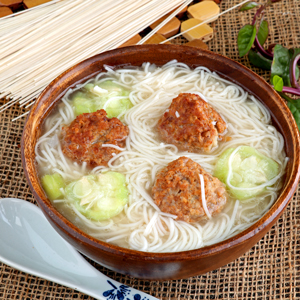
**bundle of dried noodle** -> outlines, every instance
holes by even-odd
[[[170,11],[181,5],[186,5],[192,1],[178,0],[89,0],[66,0],[50,2],[50,5],[44,5],[28,11],[17,16],[0,19],[0,97],[10,97],[10,101],[0,108],[0,112],[17,102],[23,105],[31,106],[32,102],[51,81],[65,70],[77,63],[89,57],[110,49],[116,48],[149,25]]]

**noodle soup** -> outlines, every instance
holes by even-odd
[[[191,69],[186,65],[173,60],[160,68],[145,62],[141,68],[112,69],[108,65],[105,72],[99,74],[93,79],[67,92],[54,113],[49,116],[44,123],[44,132],[36,146],[36,159],[40,176],[56,173],[62,177],[65,184],[69,184],[85,176],[104,174],[110,172],[123,173],[128,191],[128,201],[121,212],[106,220],[94,221],[81,213],[74,204],[63,196],[52,201],[57,209],[75,225],[95,238],[127,248],[151,252],[172,252],[190,250],[217,243],[239,233],[253,224],[272,206],[279,193],[287,160],[284,151],[283,138],[271,123],[270,114],[264,106],[240,87],[219,77],[218,75],[203,67]],[[277,163],[279,173],[275,181],[260,194],[246,200],[239,200],[231,194],[222,212],[206,220],[189,223],[177,219],[175,215],[162,212],[153,200],[151,191],[158,173],[170,163],[183,156],[189,158],[200,165],[207,173],[214,174],[217,162],[226,149],[250,146]],[[126,109],[119,111],[118,118],[128,126],[129,132],[123,147],[115,146],[119,153],[112,153],[113,157],[108,162],[107,166],[92,167],[85,162],[80,163],[65,156],[62,150],[61,142],[62,128],[72,122],[78,113],[74,104],[74,97],[91,86],[99,86],[106,82],[113,82],[124,88],[127,94],[119,97],[129,98],[131,105],[123,104]],[[196,153],[179,150],[175,145],[166,143],[161,140],[156,128],[159,119],[169,109],[172,100],[182,93],[191,93],[199,95],[219,113],[228,126],[221,142],[208,153]],[[104,103],[104,108],[109,110],[109,106]]]

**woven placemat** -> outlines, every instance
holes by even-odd
[[[267,235],[249,251],[238,259],[219,269],[206,274],[182,280],[165,281],[163,282],[134,279],[111,271],[93,263],[100,271],[112,278],[137,289],[147,292],[160,299],[282,299],[300,299],[300,185],[298,190],[280,219]],[[20,119],[13,123],[10,120],[26,111],[14,106],[0,114],[0,198],[11,197],[17,197],[35,203],[34,199],[26,182],[21,163],[20,152],[20,140],[25,119]],[[94,299],[83,294],[73,290],[18,271],[0,263],[0,299],[41,299],[57,300],[62,299]],[[267,11],[266,17],[270,25],[271,36],[268,43],[279,43],[287,47],[300,47],[300,0],[282,0]],[[237,52],[236,39],[238,31],[242,26],[250,22],[253,11],[241,13],[234,10],[218,19],[213,25],[215,32],[214,39],[208,43],[210,50],[219,53],[242,63],[256,72],[268,81],[269,73],[250,66],[247,58],[240,59]],[[242,1],[240,0],[223,0],[221,6],[222,11]],[[173,42],[180,44],[185,42],[184,38],[179,38]],[[5,102],[2,98],[0,105]]]

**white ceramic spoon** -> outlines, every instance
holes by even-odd
[[[38,207],[26,201],[13,198],[0,199],[0,261],[12,267],[22,271],[63,285],[85,293],[97,299],[118,300],[153,300],[157,298],[151,296],[115,281],[101,273],[91,265],[69,244],[56,232],[48,222],[41,211]]]

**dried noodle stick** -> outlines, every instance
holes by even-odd
[[[10,101],[0,108],[0,112],[17,102],[26,107],[52,80],[64,71],[80,61],[104,51],[116,48],[148,26],[175,8],[188,2],[183,0],[92,0],[88,1],[82,0],[63,0],[29,10],[17,16],[0,19],[0,97],[11,97]]]

